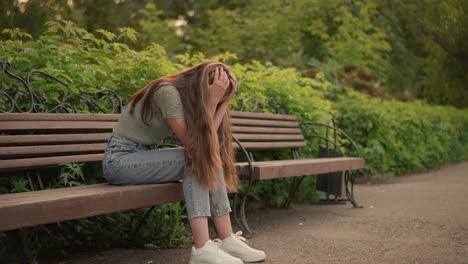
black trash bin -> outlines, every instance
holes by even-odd
[[[320,174],[317,174],[316,185],[316,190],[322,191],[327,194],[327,199],[320,201],[330,202],[329,196],[332,194],[335,196],[335,199],[343,196],[344,171],[339,171],[341,172],[336,172]],[[333,149],[327,147],[323,145],[319,145],[319,158],[324,158],[341,157],[345,156],[343,154]]]

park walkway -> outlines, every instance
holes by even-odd
[[[257,232],[255,236],[249,239],[251,245],[264,250],[268,258],[264,263],[287,264],[340,263],[420,263],[449,264],[468,263],[468,161],[445,165],[440,168],[426,172],[397,177],[383,184],[359,184],[355,186],[356,198],[365,208],[353,210],[351,205],[322,205],[294,204],[290,210],[266,209],[249,214],[251,226]],[[177,264],[188,263],[189,249],[164,250],[160,251],[113,249],[97,253],[93,252],[59,263],[88,263],[95,264],[108,263]]]

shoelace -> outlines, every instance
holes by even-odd
[[[219,248],[220,248],[221,244],[222,246],[222,241],[219,239],[215,239],[211,241],[213,242],[213,244]]]
[[[222,252],[227,253],[221,248],[222,242],[220,239],[213,239],[215,240],[211,240],[211,241],[215,247],[218,252]]]
[[[248,243],[247,239],[241,236],[242,235],[242,231],[239,231],[235,233],[236,237],[242,241],[245,241],[243,242]]]
[[[242,231],[239,231],[235,233],[235,237],[239,240],[244,241],[246,243],[248,243],[247,239],[242,236],[240,235],[242,235]],[[212,241],[216,244],[215,245],[221,246],[223,242],[221,241],[223,240],[221,240],[217,238]]]

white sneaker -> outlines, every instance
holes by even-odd
[[[208,240],[202,247],[197,249],[193,245],[191,252],[190,264],[243,264],[242,260],[230,255],[223,250],[219,247],[221,243],[217,241],[212,240]]]
[[[233,233],[228,237],[222,240],[218,239],[213,240],[217,242],[221,241],[221,249],[222,249],[231,255],[238,258],[245,262],[255,262],[264,260],[266,257],[264,251],[254,249],[247,245],[247,239],[241,236],[243,231],[238,231],[237,233]]]

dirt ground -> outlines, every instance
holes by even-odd
[[[251,246],[265,251],[268,259],[263,263],[278,264],[351,263],[420,263],[449,264],[468,263],[468,161],[446,165],[427,172],[397,177],[382,184],[359,184],[355,186],[356,199],[365,208],[353,209],[351,204],[341,205],[327,205],[293,204],[289,210],[273,209],[263,209],[248,213],[249,222],[255,233],[248,241]],[[111,249],[103,252],[90,252],[58,263],[76,264],[80,263],[99,264],[107,263],[144,264],[171,264],[188,263],[190,253],[190,249],[179,249],[155,251],[141,250]]]

